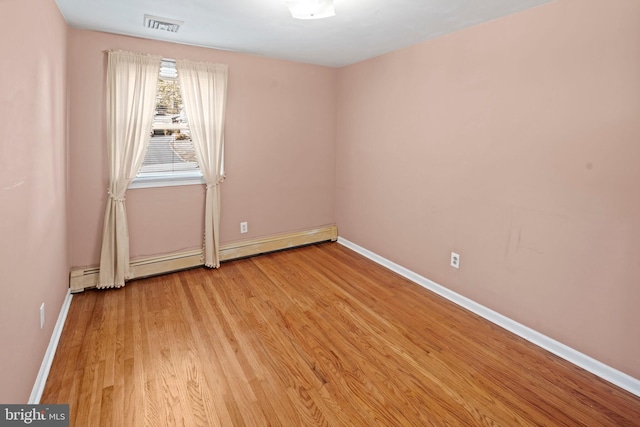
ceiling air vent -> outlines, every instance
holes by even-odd
[[[148,15],[144,14],[144,26],[147,28],[162,30],[170,32],[177,32],[181,25],[185,22],[181,21],[164,18]]]

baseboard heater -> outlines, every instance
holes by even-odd
[[[220,252],[221,262],[299,246],[326,241],[337,241],[337,226],[333,225],[304,231],[276,235],[268,237],[231,243],[222,246]],[[130,265],[131,279],[147,277],[172,272],[204,265],[203,260],[203,254],[202,249],[152,257],[131,261]],[[70,273],[70,288],[72,293],[77,293],[96,286],[98,282],[99,266],[72,269]]]

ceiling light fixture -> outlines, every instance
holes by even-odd
[[[144,14],[144,27],[172,32],[177,32],[182,24],[184,24],[184,21],[175,20]]]
[[[333,0],[287,0],[286,2],[293,18],[298,19],[320,19],[335,16],[335,12]]]

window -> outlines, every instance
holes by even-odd
[[[203,177],[197,163],[194,147],[190,137],[189,127],[185,113],[178,81],[175,60],[162,59],[156,97],[155,114],[149,142],[144,161],[138,174],[128,188],[138,188],[198,184],[204,184]]]

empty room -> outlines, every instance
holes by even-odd
[[[65,426],[517,426],[640,426],[640,2],[636,0],[191,0],[2,0],[0,113],[6,123],[0,158],[0,291],[0,425],[25,424],[27,415],[62,410]]]

